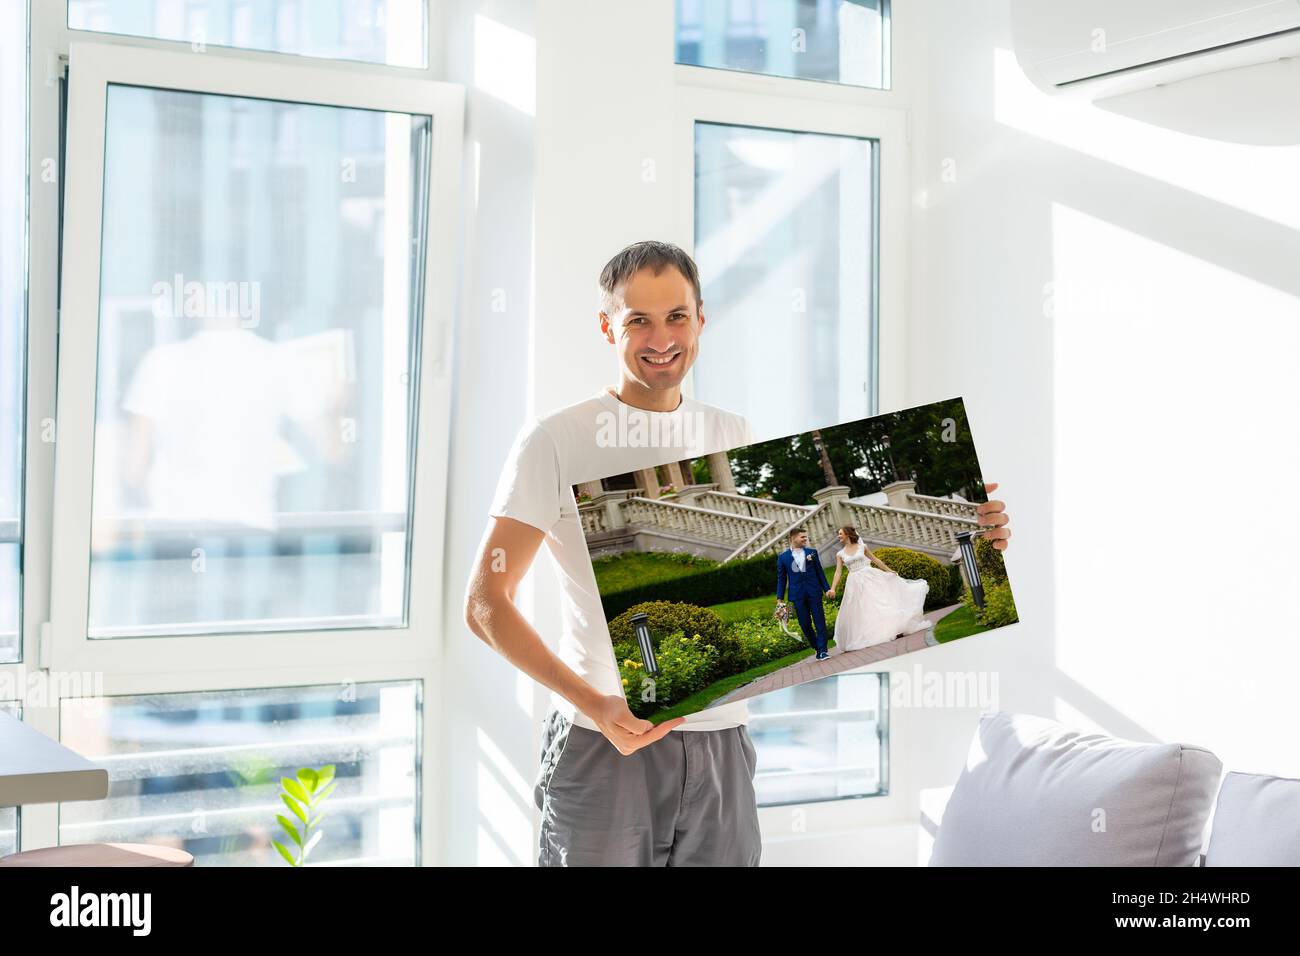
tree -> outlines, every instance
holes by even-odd
[[[835,486],[839,484],[825,447],[820,431],[815,429],[810,434],[819,456],[819,462],[828,487]]]
[[[937,496],[958,493],[968,500],[983,501],[981,475],[962,401],[954,399],[756,444],[733,451],[729,456],[737,485],[742,493],[798,504],[811,504],[813,492],[829,485],[847,485],[853,498],[874,492],[899,479],[916,480],[918,493]]]

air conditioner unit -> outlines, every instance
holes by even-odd
[[[1015,50],[1020,66],[1035,84],[1050,92],[1080,91],[1093,98],[1144,89],[1206,74],[1300,55],[1300,0],[1010,0]]]

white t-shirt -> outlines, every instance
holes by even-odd
[[[674,412],[650,412],[627,405],[605,390],[597,395],[543,417],[521,429],[501,475],[490,514],[521,521],[542,530],[562,587],[563,621],[556,652],[564,662],[602,694],[625,697],[572,487],[577,484],[744,446],[756,440],[745,418],[684,397]],[[745,700],[688,715],[678,730],[719,730],[747,723],[748,709]],[[553,706],[568,719],[591,730],[598,730],[594,722],[558,693],[552,693]],[[545,623],[534,622],[545,639],[549,628]]]

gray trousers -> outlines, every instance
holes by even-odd
[[[538,864],[547,866],[758,866],[761,846],[755,791],[756,750],[744,725],[715,731],[676,731],[625,757],[600,733],[574,724],[552,709],[543,726],[541,764],[534,793],[541,817]]]

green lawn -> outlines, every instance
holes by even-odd
[[[635,586],[664,581],[694,574],[716,567],[717,563],[709,559],[691,556],[649,552],[628,552],[621,555],[599,559],[593,562],[599,590],[603,595]]]
[[[727,625],[744,619],[755,613],[759,613],[765,618],[771,618],[776,608],[775,595],[766,595],[761,597],[728,602],[709,606]],[[838,609],[838,602],[827,599],[824,606],[827,617],[828,627],[833,627],[834,616],[833,609]],[[791,629],[796,629],[795,615],[791,613]]]
[[[973,612],[968,608],[963,606],[939,620],[935,628],[935,638],[937,642],[944,643],[991,629],[977,622]]]
[[[756,613],[761,614],[769,619],[775,611],[776,603],[774,596],[763,596],[761,597],[739,600],[710,606],[709,609],[716,613],[727,625],[747,618]]]

